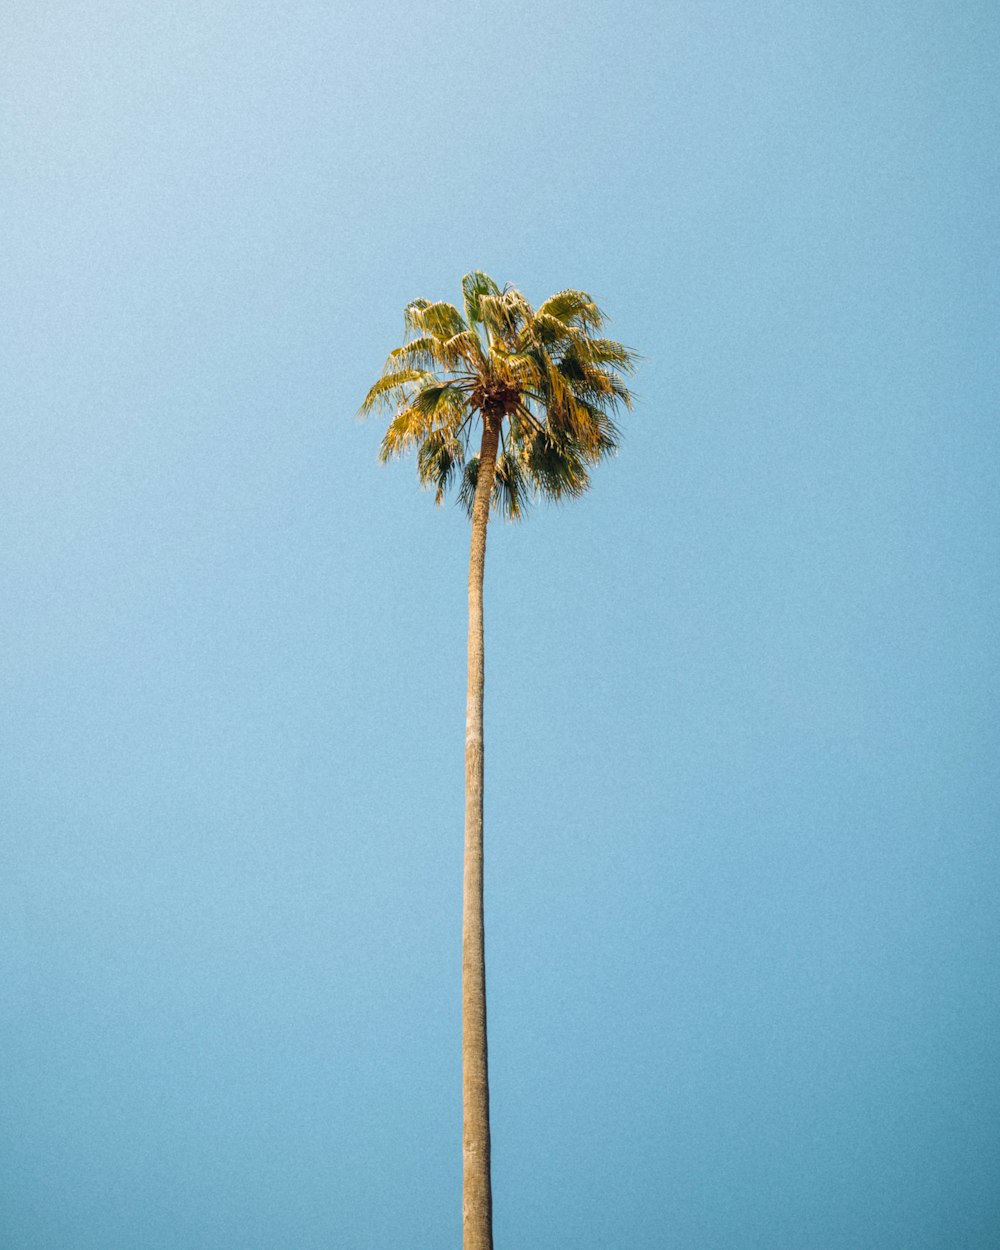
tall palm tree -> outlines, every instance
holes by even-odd
[[[453,304],[417,299],[405,308],[406,342],[392,351],[361,407],[362,415],[384,406],[394,414],[379,451],[382,462],[416,448],[420,482],[434,487],[438,504],[454,482],[472,523],[468,587],[468,674],[465,753],[465,831],[462,967],[463,1142],[463,1250],[493,1250],[483,906],[483,701],[484,684],[483,581],[487,527],[491,507],[516,521],[534,496],[557,500],[582,495],[590,484],[588,468],[618,448],[617,412],[633,402],[624,378],[633,371],[635,355],[620,343],[598,336],[605,318],[589,295],[578,290],[562,290],[534,309],[516,288],[500,288],[489,276],[476,270],[462,280],[464,317]],[[478,438],[479,454],[469,452]]]

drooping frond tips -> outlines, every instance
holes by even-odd
[[[432,377],[421,369],[408,368],[387,372],[371,387],[358,411],[359,418],[367,416],[380,407],[392,408],[402,400],[410,386]]]
[[[440,429],[434,431],[424,439],[419,448],[417,457],[418,475],[422,484],[435,487],[435,504],[440,505],[453,478],[464,464],[464,452],[461,442],[451,429]]]
[[[494,480],[492,504],[495,509],[499,510],[508,521],[516,521],[522,519],[531,494],[531,487],[520,458],[512,449],[508,448],[501,453],[497,461]]]
[[[501,343],[513,343],[522,327],[530,323],[535,315],[534,310],[522,294],[513,287],[496,294],[481,294],[478,301],[480,320],[487,329],[492,340],[497,340]]]
[[[408,331],[415,328],[415,321],[423,310],[430,306],[431,301],[423,298],[418,298],[411,301],[404,309],[404,328]]]
[[[458,493],[458,503],[465,511],[467,516],[471,519],[478,480],[479,464],[479,455],[475,454],[470,457],[465,465]]]
[[[416,447],[420,452],[426,442],[440,435],[447,436],[447,440],[458,440],[467,416],[467,402],[464,393],[457,387],[439,383],[430,375],[424,375],[422,383],[417,389],[412,390],[400,404],[387,430],[380,447],[379,458],[383,463]]]
[[[454,305],[444,302],[430,303],[425,300],[418,300],[410,304],[404,311],[404,319],[408,330],[417,331],[443,339],[449,339],[469,328]]]
[[[601,365],[608,365],[630,376],[634,374],[640,358],[635,352],[616,341],[604,338],[590,338],[587,343],[587,358],[590,363]]]
[[[506,521],[515,522],[523,519],[536,488],[527,473],[518,453],[511,448],[500,452],[496,462],[490,502],[491,511],[502,515]],[[457,502],[471,519],[474,504],[480,461],[479,454],[474,454],[466,462],[459,487]]]

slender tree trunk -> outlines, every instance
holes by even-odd
[[[483,898],[483,783],[484,771],[483,716],[484,671],[483,584],[487,528],[501,422],[485,417],[477,484],[473,507],[468,589],[469,616],[467,710],[465,752],[465,829],[462,962],[463,1145],[463,1250],[492,1250],[492,1217]]]

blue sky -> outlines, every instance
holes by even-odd
[[[491,530],[487,570],[487,920],[497,1246],[563,1250],[987,1250],[998,1241],[997,461],[998,19],[993,5],[928,3],[396,4],[37,3],[3,11],[2,507],[2,1073],[0,1243],[14,1250],[347,1250],[460,1243],[459,951],[467,522],[420,491],[412,465],[377,467],[378,423],[352,419],[415,297],[456,298],[462,273],[480,267],[538,300],[566,285],[591,290],[644,361],[622,451],[583,501]]]

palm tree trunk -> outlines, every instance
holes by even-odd
[[[484,765],[483,732],[484,656],[483,611],[483,582],[487,528],[501,422],[485,418],[473,512],[468,587],[469,616],[467,709],[465,755],[465,834],[462,957],[463,1151],[463,1250],[492,1250],[492,1215],[483,902],[483,787]]]

